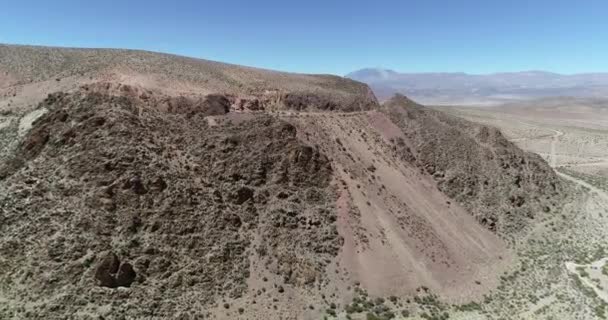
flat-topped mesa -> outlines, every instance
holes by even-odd
[[[12,87],[34,86],[38,83],[44,83],[44,95],[58,91],[70,91],[85,86],[99,90],[110,90],[111,94],[128,95],[129,88],[141,91],[144,97],[155,96],[162,100],[168,97],[183,97],[187,100],[196,101],[210,94],[225,95],[235,110],[264,110],[355,111],[368,110],[379,105],[371,89],[366,84],[334,75],[313,75],[281,72],[166,54],[133,50],[56,48],[28,46],[0,45],[0,73],[2,77],[0,90]]]

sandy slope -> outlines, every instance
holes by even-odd
[[[319,145],[338,165],[337,169],[344,184],[344,191],[340,200],[349,197],[350,201],[343,201],[340,213],[339,227],[345,239],[344,253],[341,257],[341,265],[354,272],[354,277],[373,293],[378,295],[414,293],[417,288],[425,286],[455,300],[461,300],[477,296],[496,283],[491,274],[498,272],[503,264],[509,260],[509,254],[501,240],[482,227],[461,207],[454,203],[437,189],[435,182],[417,168],[400,161],[391,151],[391,139],[404,136],[402,132],[381,112],[350,114],[315,115],[306,114],[288,117],[289,121],[295,123],[305,141]]]

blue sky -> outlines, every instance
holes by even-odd
[[[434,71],[484,73],[501,71],[544,70],[566,73],[608,71],[608,0],[504,0],[350,1],[314,0],[294,1],[194,1],[112,0],[96,1],[56,0],[50,1],[6,0],[0,5],[0,42],[8,43],[85,47],[114,47],[153,50],[253,66],[297,72],[343,74],[364,67],[384,67],[404,72],[421,72]]]

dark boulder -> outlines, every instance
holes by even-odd
[[[125,263],[120,264],[120,261],[116,254],[112,252],[108,252],[100,261],[96,269],[95,276],[100,286],[111,288],[124,287],[129,287],[134,281],[137,275],[131,264]]]
[[[102,259],[99,263],[96,269],[95,276],[101,286],[112,288],[116,288],[116,280],[114,276],[119,269],[120,262],[117,256],[112,252],[108,252]]]
[[[254,192],[251,188],[245,187],[240,187],[235,193],[233,196],[234,203],[238,204],[238,205],[242,204],[248,200],[253,198],[254,196]]]
[[[123,263],[120,267],[116,278],[116,284],[117,286],[128,287],[133,283],[137,275],[133,268],[131,264],[127,263]]]

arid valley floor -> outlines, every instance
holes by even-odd
[[[592,102],[580,99],[555,99],[488,108],[466,107],[442,108],[449,112],[473,121],[497,127],[513,142],[523,149],[539,154],[576,190],[567,200],[561,214],[545,221],[532,230],[528,237],[519,241],[517,245],[520,259],[519,269],[505,275],[499,293],[491,295],[483,308],[485,314],[493,314],[488,318],[516,319],[604,319],[608,300],[608,267],[605,259],[608,255],[608,153],[608,102]],[[461,319],[471,319],[470,314],[463,314]]]

